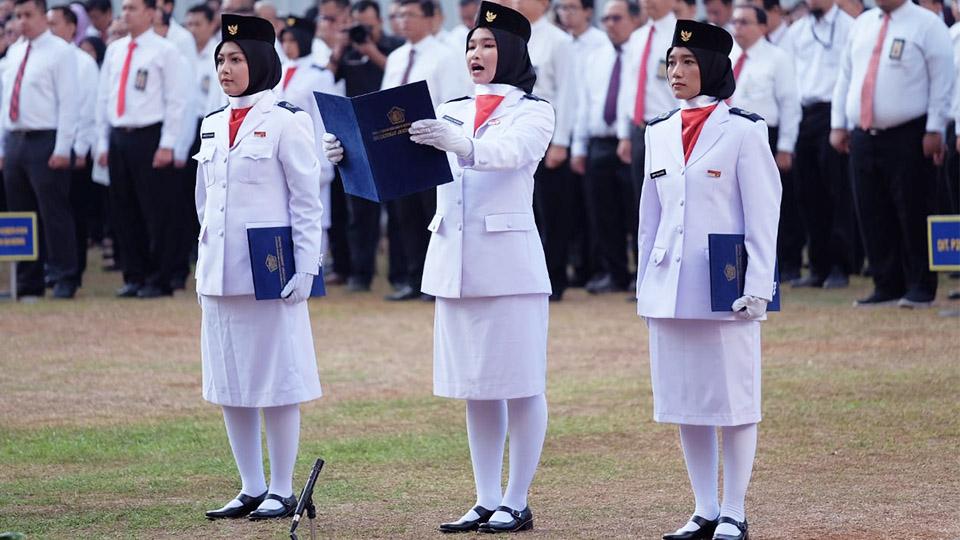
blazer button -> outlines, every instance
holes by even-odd
[[[685,168],[681,166],[679,170],[680,175],[681,174],[684,174],[685,170]]]
[[[458,205],[461,205],[462,204],[462,200],[460,199],[458,199],[457,202]]]
[[[683,228],[682,226],[678,226],[677,228],[677,232],[682,235],[683,233]]]
[[[680,206],[684,206],[684,200],[680,200],[679,204]]]
[[[463,224],[458,224],[458,228],[457,226],[458,231],[462,231],[463,226],[461,225]]]
[[[224,232],[223,230],[219,230],[218,235],[219,237],[223,237],[224,236]]]
[[[680,262],[681,258],[682,257],[679,256],[675,257],[675,262]]]
[[[225,208],[224,205],[220,205],[219,207],[219,211],[223,213]]]
[[[510,229],[512,228],[512,224],[508,223],[506,224],[506,228]]]
[[[224,188],[228,187],[227,186],[227,184],[225,181],[221,183],[221,187]]]

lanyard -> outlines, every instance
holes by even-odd
[[[830,28],[829,40],[825,41],[818,36],[816,32],[817,19],[815,18],[811,25],[811,33],[815,41],[816,41],[827,50],[831,50],[834,39],[834,36],[837,18],[839,18],[836,15],[831,23]]]

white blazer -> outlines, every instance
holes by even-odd
[[[254,294],[246,230],[246,224],[253,222],[279,222],[292,226],[296,271],[318,275],[322,249],[321,207],[318,180],[320,167],[311,118],[307,113],[285,102],[278,102],[273,91],[268,90],[251,96],[231,99],[231,105],[207,116],[201,124],[201,147],[194,157],[197,161],[196,206],[201,225],[196,276],[198,294],[220,296]],[[241,125],[233,146],[229,147],[229,121],[231,108],[248,106],[255,102]]]
[[[706,121],[689,159],[685,164],[681,133],[681,114],[676,111],[662,115],[648,124],[645,135],[645,163],[639,215],[639,253],[637,286],[638,314],[646,317],[665,318],[735,320],[734,312],[711,312],[708,246],[708,233],[744,233],[749,260],[745,281],[745,294],[771,300],[773,292],[777,234],[782,190],[778,169],[769,147],[767,127],[760,117],[749,113],[736,114],[722,101]]]
[[[532,208],[533,175],[549,144],[554,130],[555,115],[550,103],[510,86],[502,102],[474,135],[475,98],[467,97],[442,104],[437,110],[437,118],[458,126],[467,137],[473,138],[474,154],[472,163],[461,162],[453,153],[447,153],[455,181],[437,187],[437,211],[428,228],[432,233],[426,257],[422,283],[423,293],[446,298],[482,297],[551,292],[543,251]]]

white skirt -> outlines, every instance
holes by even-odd
[[[761,418],[761,360],[760,323],[756,321],[720,321],[648,318],[651,377],[654,399],[654,420],[658,422],[718,426],[734,426],[759,422]]]
[[[436,396],[474,400],[510,399],[535,396],[545,392],[548,321],[548,294],[527,294],[505,296],[455,299],[436,297],[434,345],[434,392]]]
[[[239,296],[202,296],[202,317],[201,338],[203,398],[218,405],[242,407],[271,407],[299,403],[315,399],[322,396],[307,303],[288,305],[278,300],[256,301],[253,295]]]

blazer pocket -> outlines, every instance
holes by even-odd
[[[493,214],[485,216],[485,231],[490,232],[525,231],[533,230],[536,226],[533,214],[527,213],[506,213],[502,214]]]
[[[198,151],[193,157],[198,163],[198,167],[202,169],[204,173],[205,186],[209,186],[213,184],[215,180],[212,162],[217,147],[213,144],[201,145]]]
[[[437,233],[443,218],[443,216],[439,214],[436,214],[429,223],[427,227],[428,230],[433,233]]]
[[[650,259],[650,265],[657,266],[662,262],[666,253],[666,248],[654,247],[651,252]]]
[[[268,142],[260,142],[258,143],[248,142],[237,149],[238,164],[240,168],[238,178],[239,182],[255,184],[263,183],[266,179],[267,171],[266,165],[273,156],[273,145]]]

